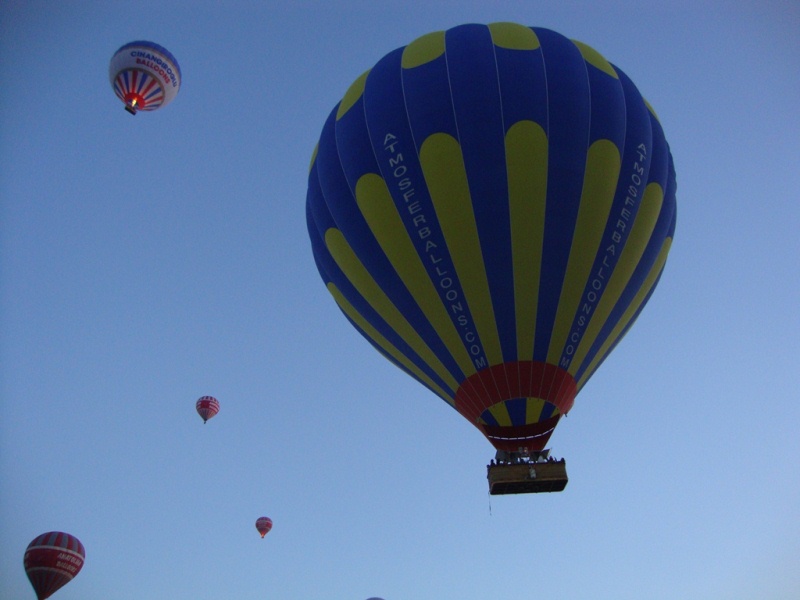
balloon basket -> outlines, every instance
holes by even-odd
[[[526,462],[491,464],[487,466],[487,476],[489,484],[489,491],[491,495],[550,492],[558,492],[564,490],[568,481],[565,462],[562,458],[560,461],[550,460],[543,462]]]

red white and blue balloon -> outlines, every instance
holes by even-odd
[[[175,57],[164,47],[149,41],[135,41],[122,46],[111,59],[109,71],[110,81],[115,93],[125,105],[126,110],[132,114],[142,111],[154,111],[170,103],[177,95],[181,82],[181,69]]]

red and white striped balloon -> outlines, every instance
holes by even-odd
[[[203,396],[196,401],[196,410],[203,420],[205,424],[209,419],[215,416],[219,412],[220,406],[218,401],[215,397],[209,396]]]

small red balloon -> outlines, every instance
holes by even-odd
[[[204,396],[196,401],[196,409],[199,415],[203,418],[204,424],[218,413],[220,408],[218,400],[211,396]]]
[[[271,530],[273,525],[272,520],[268,517],[259,517],[256,522],[256,528],[260,534],[262,539]]]
[[[24,557],[24,567],[27,575],[37,595],[38,600],[44,600],[68,583],[80,572],[85,560],[85,549],[81,542],[75,537],[67,533],[55,532],[42,533],[28,545]]]

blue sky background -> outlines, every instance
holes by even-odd
[[[0,5],[0,540],[0,598],[34,598],[21,564],[25,547],[36,535],[56,528],[81,538],[87,561],[78,577],[54,596],[60,600],[363,599],[609,598],[788,599],[800,595],[800,411],[796,389],[800,298],[800,35],[800,4],[791,1],[689,2],[228,2],[55,2],[7,0]],[[662,281],[636,325],[583,391],[550,442],[555,454],[566,457],[571,481],[563,493],[489,498],[484,471],[494,449],[465,419],[377,354],[342,317],[316,274],[306,231],[304,206],[309,162],[325,117],[354,79],[388,52],[428,32],[463,23],[507,20],[550,28],[589,44],[627,73],[658,112],[676,163],[679,225]],[[109,87],[108,62],[117,47],[139,38],[161,43],[177,57],[183,72],[182,89],[173,104],[152,114],[128,115]],[[222,412],[204,427],[193,406],[205,393],[219,398]],[[253,526],[261,514],[273,518],[274,530],[262,541]]]

